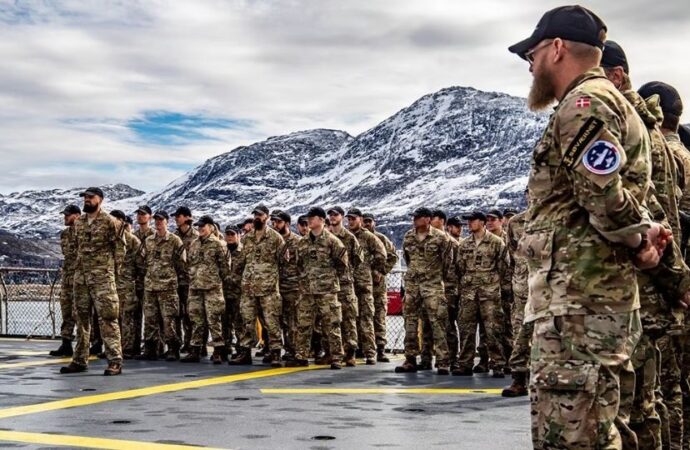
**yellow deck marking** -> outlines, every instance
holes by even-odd
[[[23,367],[39,366],[43,365],[60,364],[68,364],[73,358],[49,358],[51,359],[46,359],[26,361],[7,363],[0,363],[0,370],[5,369],[9,369]],[[95,356],[91,356],[88,360],[96,360],[99,359]]]
[[[84,396],[30,405],[0,409],[0,419],[30,414],[57,410],[90,405],[112,401],[172,392],[249,380],[295,373],[308,370],[321,369],[328,366],[311,366],[307,367],[271,369],[203,379],[185,382],[167,384],[102,394]]]
[[[0,441],[5,441],[35,444],[54,445],[89,448],[119,450],[129,450],[133,449],[142,450],[198,450],[202,447],[194,446],[152,443],[147,442],[99,438],[41,433],[31,433],[12,431],[0,431]],[[208,446],[202,448],[210,449]]]
[[[464,394],[500,394],[503,389],[485,389],[479,388],[475,389],[469,388],[280,388],[272,389],[260,389],[262,394],[443,394],[447,395]]]

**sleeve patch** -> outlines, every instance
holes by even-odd
[[[580,156],[587,146],[598,134],[603,128],[604,122],[598,118],[590,117],[580,129],[565,153],[563,160],[563,163],[571,169],[576,165]]]
[[[607,175],[613,173],[620,167],[621,161],[621,155],[619,150],[610,142],[601,140],[595,142],[585,153],[582,159],[583,164],[587,170],[598,175]]]

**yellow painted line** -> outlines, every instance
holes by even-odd
[[[68,364],[73,358],[49,358],[51,359],[46,359],[27,361],[7,363],[0,363],[0,370],[5,369],[10,369],[15,368],[37,366],[57,364]],[[93,356],[88,359],[91,360],[95,360],[99,359],[95,356]]]
[[[121,400],[204,387],[250,380],[295,373],[308,370],[321,369],[326,366],[311,366],[295,368],[280,368],[256,371],[184,382],[160,385],[102,394],[84,396],[30,405],[0,409],[0,419],[30,414],[90,405],[113,401]]]
[[[500,394],[503,389],[477,389],[455,388],[278,388],[274,389],[269,388],[259,390],[264,394],[441,394],[446,395],[469,394]]]
[[[24,443],[35,444],[67,446],[85,448],[120,450],[129,450],[133,449],[142,450],[188,450],[192,449],[199,450],[200,446],[164,444],[136,441],[111,439],[42,433],[32,433],[12,431],[0,431],[0,441],[19,442]]]

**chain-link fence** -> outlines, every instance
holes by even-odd
[[[388,316],[386,317],[387,335],[387,348],[396,353],[401,353],[404,349],[404,336],[405,334],[404,321],[402,314],[402,301],[404,294],[404,277],[405,269],[394,269],[387,277],[388,303]]]
[[[59,305],[60,279],[61,272],[57,269],[0,267],[0,335],[8,336],[37,337],[54,337],[58,334],[61,321],[61,313]]]

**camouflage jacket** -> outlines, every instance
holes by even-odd
[[[500,285],[501,283],[501,292],[512,292],[512,281],[513,263],[510,252],[506,252],[505,266],[501,276]],[[495,235],[501,239],[506,247],[508,246],[508,234],[506,229],[502,228],[500,235]]]
[[[526,218],[527,223],[524,235],[520,242],[520,253],[527,258],[529,269],[529,295],[525,321],[532,321],[542,317],[581,314],[607,314],[628,312],[639,308],[638,288],[632,254],[625,242],[633,243],[635,236],[648,230],[649,220],[643,204],[650,181],[650,143],[646,129],[632,107],[606,78],[601,68],[595,68],[586,72],[574,80],[550,118],[548,126],[533,152],[528,185],[530,206]]]
[[[225,296],[231,298],[240,299],[241,295],[242,268],[237,269],[241,260],[240,255],[243,249],[240,241],[237,245],[234,249],[228,243],[226,246],[230,270],[227,277],[224,279],[223,288]]]
[[[61,247],[64,260],[62,268],[62,276],[64,280],[71,282],[73,278],[76,269],[77,257],[76,234],[74,226],[69,226],[62,231],[60,235]]]
[[[118,286],[122,286],[135,283],[137,273],[145,269],[143,258],[141,252],[141,244],[138,238],[131,232],[125,230],[124,233],[126,248],[124,263],[121,271],[117,280]]]
[[[243,269],[242,284],[242,293],[254,296],[263,296],[279,293],[279,266],[281,262],[284,241],[280,234],[270,227],[266,227],[260,240],[255,229],[247,234],[242,238],[243,250],[240,255],[240,265]]]
[[[140,240],[141,246],[140,251],[143,258],[144,246],[145,248],[146,239],[151,236],[155,235],[155,232],[153,228],[150,228],[144,233],[141,228],[140,228],[132,233]],[[144,290],[144,282],[146,271],[144,266],[144,270],[138,271],[136,279],[136,290]]]
[[[75,224],[75,238],[77,249],[77,257],[75,275],[75,280],[83,281],[87,284],[102,285],[108,283],[114,283],[116,275],[121,269],[124,261],[125,249],[125,242],[123,236],[124,229],[117,220],[101,209],[91,223],[89,223],[88,214],[82,214]]]
[[[340,277],[339,281],[341,290],[345,291],[354,286],[354,280],[353,275],[354,267],[358,267],[363,260],[363,253],[358,241],[354,234],[342,226],[338,233],[331,233],[341,241],[346,249],[348,256],[348,266],[340,272]]]
[[[230,263],[228,257],[226,244],[218,239],[213,234],[206,238],[199,237],[192,242],[189,249],[188,262],[188,270],[190,277],[190,289],[207,290],[222,287],[224,281],[229,277],[230,271]]]
[[[462,286],[491,285],[500,285],[507,269],[506,266],[506,247],[504,242],[500,237],[495,235],[488,231],[485,231],[484,236],[477,242],[472,234],[459,244],[458,255],[456,261],[456,270]]]
[[[174,232],[174,234],[179,237],[182,241],[188,256],[190,247],[193,241],[197,239],[199,235],[197,230],[193,227],[191,225],[186,232],[182,232],[178,227]],[[188,286],[190,281],[189,276],[189,269],[179,273],[178,276],[178,285],[183,286]]]
[[[446,294],[451,295],[457,295],[459,292],[459,284],[460,280],[458,276],[457,271],[452,269],[446,271],[446,275],[444,281],[445,286]],[[452,255],[451,259],[454,266],[457,262],[457,259],[459,255],[460,241],[451,236],[450,234],[446,233],[450,241],[451,247]]]
[[[342,272],[348,269],[348,257],[346,248],[341,241],[325,228],[318,237],[311,232],[298,242],[298,265],[301,277],[301,293],[313,295],[334,294],[340,291],[339,280]]]
[[[453,264],[453,257],[452,244],[448,235],[444,232],[431,227],[426,236],[421,240],[417,239],[416,229],[409,230],[405,235],[403,241],[403,255],[407,268],[404,278],[406,285],[435,287],[444,290],[444,280]]]
[[[372,233],[361,227],[358,231],[353,233],[359,243],[362,250],[362,262],[353,269],[353,276],[355,285],[373,285],[373,278],[374,272],[381,277],[385,276],[386,270],[386,251],[382,242]]]
[[[384,234],[375,230],[374,234],[383,244],[386,251],[386,257],[385,274],[389,274],[393,270],[397,264],[399,259],[395,246],[391,240]]]
[[[511,256],[511,261],[513,262],[512,279],[512,289],[514,294],[519,295],[525,298],[528,296],[528,267],[526,259],[521,255],[518,254],[518,244],[524,233],[525,227],[526,210],[512,217],[509,221],[507,230],[508,238],[508,242],[507,249]]]
[[[679,168],[682,175],[683,182],[681,184],[682,190],[682,194],[679,199],[678,209],[686,213],[690,213],[690,151],[686,149],[677,133],[666,133],[664,136],[668,146],[679,163]]]
[[[179,272],[186,270],[186,252],[181,239],[175,235],[166,230],[165,237],[160,237],[156,234],[151,235],[146,240],[142,252],[145,262],[146,269],[145,274],[144,285],[145,291],[154,291],[173,290],[177,289],[177,280]]]
[[[297,265],[297,244],[301,238],[297,234],[290,231],[290,233],[284,238],[284,245],[282,251],[281,263],[279,267],[279,287],[281,292],[290,292],[299,291],[299,271]]]

